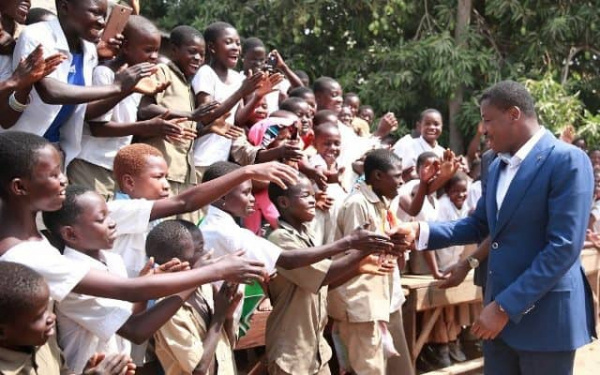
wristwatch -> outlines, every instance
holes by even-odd
[[[471,269],[474,269],[478,267],[479,265],[480,264],[478,259],[472,256],[468,256],[466,259]]]

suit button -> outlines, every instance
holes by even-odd
[[[493,242],[491,245],[491,248],[495,250],[496,249],[498,248],[498,244],[497,242]]]

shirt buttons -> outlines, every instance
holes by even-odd
[[[499,245],[498,244],[497,242],[493,242],[491,245],[491,248],[495,250],[497,249]]]

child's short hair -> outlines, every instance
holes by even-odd
[[[124,147],[119,150],[116,155],[113,164],[113,174],[118,184],[124,175],[139,176],[146,164],[147,157],[152,156],[163,158],[165,157],[159,150],[152,146],[141,143],[136,143]]]
[[[56,237],[60,237],[60,229],[63,227],[73,225],[77,220],[82,211],[81,207],[76,203],[79,197],[83,194],[94,191],[79,185],[70,185],[66,188],[65,199],[62,206],[59,210],[50,212],[43,212],[42,215],[44,223],[49,231]]]
[[[314,94],[313,90],[311,88],[303,86],[302,86],[291,89],[288,93],[289,97],[294,97],[303,98],[308,94]]]
[[[340,131],[338,125],[334,123],[330,122],[325,122],[321,124],[314,128],[314,133],[315,139],[320,137],[327,132],[332,129],[334,129],[339,133]]]
[[[307,103],[303,98],[297,97],[290,97],[281,102],[278,109],[288,111],[293,113],[298,110],[300,105],[304,104],[308,104]]]
[[[438,157],[434,152],[430,151],[428,151],[421,153],[418,157],[416,162],[416,166],[417,170],[424,164],[426,160],[433,158],[434,159],[438,159]]]
[[[310,81],[310,77],[309,76],[305,71],[301,70],[295,70],[294,72],[299,79],[302,80]]]
[[[265,45],[262,40],[256,37],[250,37],[245,39],[242,45],[242,50],[244,55],[248,52],[255,49],[261,48],[266,49]]]
[[[216,179],[234,171],[240,168],[240,165],[231,162],[225,161],[221,161],[214,163],[207,168],[203,176],[202,182],[207,182]]]
[[[364,161],[364,173],[366,181],[368,182],[372,173],[377,170],[385,172],[393,168],[398,164],[401,163],[401,159],[393,152],[391,150],[383,149],[378,149],[368,152]]]
[[[278,198],[283,197],[287,197],[296,190],[297,187],[300,183],[300,181],[308,178],[304,174],[300,173],[298,175],[298,179],[296,183],[292,183],[288,181],[284,181],[287,188],[288,189],[284,189],[279,185],[275,183],[270,183],[268,187],[268,195],[270,200],[278,209],[280,208],[278,204]]]
[[[171,31],[169,39],[171,44],[177,47],[181,47],[184,44],[192,39],[197,38],[204,40],[202,33],[193,27],[185,25],[181,25],[176,27]]]
[[[329,89],[332,85],[337,84],[339,83],[334,79],[333,78],[324,76],[319,78],[314,82],[313,87],[313,91],[315,94],[318,93],[322,93]]]
[[[21,264],[10,262],[0,262],[0,324],[4,324],[11,323],[24,312],[32,310],[37,301],[35,299],[41,289],[45,284],[45,280],[40,274],[28,267]]]
[[[432,108],[429,108],[424,110],[420,113],[419,120],[420,121],[422,121],[426,115],[431,114],[436,114],[442,117],[442,115],[440,111],[436,109]]]
[[[183,261],[188,261],[181,258],[184,256],[181,244],[184,241],[192,241],[192,234],[188,228],[178,220],[164,221],[157,225],[148,233],[146,241],[146,256],[153,257],[156,263],[161,264],[166,263],[172,259],[177,258]]]
[[[468,179],[467,175],[460,171],[455,173],[453,177],[448,180],[444,187],[444,190],[447,194],[451,188],[456,184],[459,182],[466,181],[464,182],[468,181]]]
[[[361,105],[359,108],[359,113],[363,112],[364,111],[369,110],[374,113],[374,110],[372,106],[370,105]]]
[[[357,93],[353,92],[349,92],[343,95],[344,103],[345,103],[349,100],[353,98],[356,98],[360,100],[359,95]]]
[[[339,119],[337,113],[331,110],[319,110],[315,115],[313,121],[313,125],[315,128],[324,123],[328,122],[332,122],[333,118],[338,119]]]
[[[57,17],[54,13],[47,9],[39,7],[35,7],[30,9],[28,14],[27,17],[25,25],[31,25],[37,23],[42,22],[49,17]]]
[[[204,39],[206,43],[215,43],[218,38],[224,30],[229,28],[236,29],[230,24],[222,21],[218,21],[211,24],[207,26],[204,32]]]
[[[19,177],[26,178],[31,176],[34,166],[37,162],[37,152],[51,144],[47,140],[34,134],[15,131],[16,132],[5,132],[0,134],[0,197],[5,199],[8,198],[8,184],[14,179]]]
[[[142,34],[150,35],[159,33],[158,29],[153,22],[146,18],[142,16],[138,15],[131,15],[128,20],[123,32],[123,35],[126,39],[129,38],[132,32],[136,32]],[[195,31],[199,34],[197,30]]]

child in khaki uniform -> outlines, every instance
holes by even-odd
[[[298,374],[330,374],[328,362],[332,354],[331,349],[325,340],[323,334],[327,321],[327,285],[331,288],[342,284],[364,270],[373,259],[370,255],[373,251],[359,250],[351,250],[335,260],[325,259],[308,266],[290,270],[277,266],[278,276],[269,283],[269,294],[273,308],[267,322],[266,342],[269,373],[273,375]],[[269,240],[285,251],[301,251],[306,248],[314,246],[314,237],[308,226],[315,216],[315,204],[314,191],[310,181],[302,176],[298,183],[291,185],[285,190],[274,184],[269,184],[269,196],[280,212],[280,227],[269,236]],[[334,243],[323,246],[332,248],[347,240],[351,240],[351,235]]]
[[[390,322],[392,335],[397,349],[404,358],[409,358],[403,330],[390,320],[390,309],[393,290],[393,274],[384,275],[359,275],[329,293],[329,314],[334,320],[334,329],[338,332],[340,341],[348,351],[348,365],[356,374],[386,374],[386,361],[384,353],[383,336],[387,331],[381,329],[380,322]],[[367,226],[367,229],[383,233],[394,225],[393,215],[389,209],[389,200],[395,197],[402,181],[401,174],[401,161],[391,151],[380,149],[368,153],[364,163],[365,183],[360,183],[355,191],[346,200],[340,210],[337,221],[338,225],[338,236],[345,235],[360,226]],[[396,373],[403,374],[413,373],[409,361],[405,361],[407,365]],[[399,268],[403,267],[404,258],[400,257],[398,262]],[[393,263],[391,258],[386,256],[382,261]],[[399,272],[395,266],[394,272]],[[401,314],[398,312],[391,315]]]
[[[197,374],[233,375],[237,374],[232,348],[232,327],[233,313],[241,299],[241,294],[237,294],[237,284],[224,283],[218,293],[213,296],[213,288],[210,283],[200,286],[169,321],[155,334],[155,352],[161,363],[166,375]],[[204,254],[204,242],[201,231],[191,223],[182,221],[167,221],[158,225],[149,233],[146,247],[147,255],[154,258],[157,263],[164,264],[174,257],[192,263]]]

